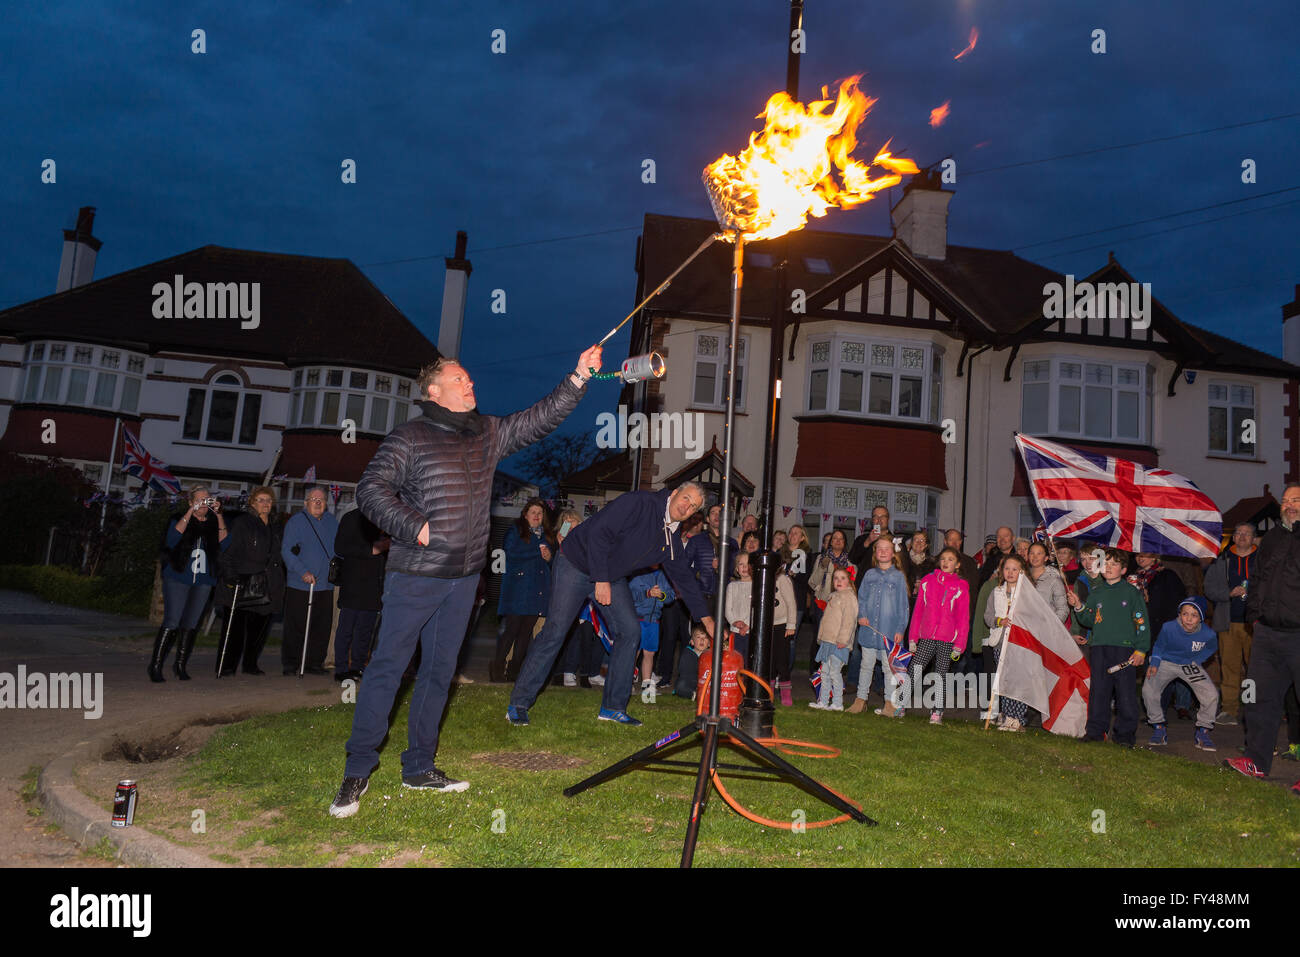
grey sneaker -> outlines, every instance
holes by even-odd
[[[329,809],[330,816],[337,818],[347,818],[357,813],[361,797],[368,791],[368,778],[350,777],[345,777],[338,792]]]
[[[441,771],[435,767],[420,774],[409,776],[403,775],[402,786],[411,789],[432,790],[445,793],[450,792],[461,792],[469,789],[469,783],[465,781],[458,781],[450,778]]]
[[[1236,716],[1223,710],[1216,716],[1215,721],[1216,725],[1233,726],[1238,725],[1238,720]]]

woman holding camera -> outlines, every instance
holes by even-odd
[[[163,665],[172,645],[181,634],[172,671],[179,680],[190,680],[186,667],[195,642],[199,621],[216,581],[215,574],[220,554],[229,544],[228,531],[220,512],[220,502],[211,497],[206,487],[197,485],[190,488],[188,510],[170,517],[166,533],[162,580],[164,619],[154,643],[148,674],[153,683],[164,682]]]
[[[490,681],[514,681],[525,657],[538,619],[547,613],[551,588],[551,563],[556,545],[543,502],[535,497],[526,503],[518,520],[506,532],[503,543],[506,564],[497,612],[506,624],[498,640],[496,653],[490,667]],[[506,655],[513,648],[509,671],[506,670]]]
[[[285,574],[281,553],[282,529],[271,517],[275,504],[274,493],[268,487],[256,487],[249,496],[249,511],[232,522],[230,541],[220,560],[221,584],[216,593],[217,606],[230,609],[227,621],[227,636],[218,652],[220,676],[233,675],[242,656],[244,674],[259,675],[266,673],[257,667],[257,660],[265,644],[272,617],[283,610]]]

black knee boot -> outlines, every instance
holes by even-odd
[[[190,629],[183,632],[179,641],[175,660],[173,664],[173,673],[180,680],[191,680],[185,668],[195,643],[197,634],[197,629]]]
[[[177,629],[171,629],[164,627],[160,627],[152,650],[151,661],[148,667],[148,673],[151,680],[156,683],[164,682],[163,671],[163,665],[177,635]]]

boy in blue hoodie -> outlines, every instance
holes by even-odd
[[[675,600],[676,596],[667,578],[658,565],[653,570],[631,577],[629,585],[640,626],[641,665],[640,669],[642,701],[650,704],[655,700],[653,691],[647,694],[649,688],[658,686],[659,676],[652,673],[652,662],[659,649],[660,623],[665,605]]]
[[[1165,623],[1155,640],[1143,689],[1143,697],[1153,732],[1149,746],[1162,746],[1168,744],[1164,708],[1161,704],[1161,693],[1168,684],[1180,679],[1189,684],[1200,705],[1196,721],[1195,746],[1199,749],[1211,752],[1216,750],[1210,735],[1218,712],[1219,692],[1201,665],[1217,651],[1218,637],[1216,632],[1205,625],[1206,601],[1200,596],[1191,596],[1180,602],[1177,619]]]

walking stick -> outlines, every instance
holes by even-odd
[[[221,673],[224,662],[224,658],[227,648],[237,601],[239,585],[236,581],[225,634],[223,639],[217,665],[217,678],[221,678]]]
[[[305,661],[310,630],[310,623],[311,619],[314,595],[315,581],[313,580],[309,586],[309,599],[307,608],[306,623],[304,628],[302,653],[300,665],[300,669],[298,677],[302,679],[305,669]]]

